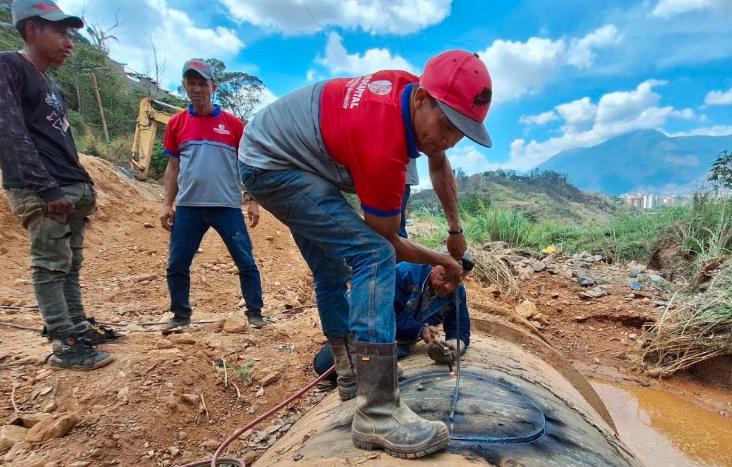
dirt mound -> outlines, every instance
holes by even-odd
[[[213,231],[207,234],[192,267],[193,319],[218,321],[191,328],[189,332],[164,338],[154,327],[135,324],[166,321],[169,302],[165,274],[169,234],[158,225],[162,187],[130,180],[99,159],[82,155],[82,161],[95,180],[100,206],[89,227],[81,280],[88,314],[100,321],[119,325],[118,329],[130,336],[126,341],[106,347],[118,359],[106,368],[88,373],[49,370],[43,359],[51,352],[50,345],[36,334],[43,322],[37,312],[24,307],[35,303],[30,278],[27,237],[4,196],[0,196],[0,303],[1,341],[0,362],[0,425],[18,424],[27,427],[39,421],[29,442],[8,443],[5,431],[0,434],[0,463],[22,466],[71,465],[172,466],[209,457],[223,439],[315,378],[311,360],[324,341],[315,308],[286,309],[314,303],[312,277],[288,230],[265,211],[259,226],[250,230],[265,295],[264,314],[272,320],[262,331],[246,327],[236,268],[219,236]],[[629,335],[638,329],[625,327],[622,319],[578,319],[574,317],[642,315],[654,311],[652,300],[629,297],[625,278],[608,289],[609,295],[587,300],[580,295],[585,289],[574,279],[544,271],[527,276],[521,287],[543,315],[541,335],[589,372],[608,367],[622,369],[623,362],[612,357],[632,346]],[[325,394],[322,388],[297,401],[235,442],[227,452],[252,460],[289,429],[290,424]],[[517,324],[526,322],[512,311],[516,303],[493,288],[468,280],[469,305],[476,316],[498,314]],[[26,433],[19,427],[2,430]],[[60,437],[64,427],[71,429],[64,437]]]

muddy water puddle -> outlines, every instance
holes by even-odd
[[[620,437],[644,463],[646,467],[732,467],[732,419],[698,407],[672,394],[651,387],[631,386],[595,381],[592,385],[608,408],[617,427]]]

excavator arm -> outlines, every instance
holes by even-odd
[[[183,109],[147,97],[141,99],[139,107],[139,111],[133,143],[130,163],[130,167],[137,179],[144,180],[147,178],[152,157],[158,124],[167,125],[174,114],[162,111],[156,110],[154,105],[162,106],[176,113],[183,110]]]

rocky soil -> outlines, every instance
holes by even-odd
[[[38,335],[43,322],[36,310],[30,278],[27,237],[4,197],[0,195],[0,398],[0,464],[30,467],[141,466],[173,466],[208,457],[233,432],[293,394],[315,377],[311,360],[324,341],[315,308],[312,278],[287,229],[264,211],[260,225],[250,231],[265,293],[265,313],[270,322],[262,331],[247,327],[235,266],[215,231],[207,234],[192,269],[193,320],[202,321],[182,333],[163,336],[156,324],[169,319],[165,273],[168,235],[158,224],[161,188],[125,179],[100,159],[83,156],[83,161],[95,180],[101,205],[88,230],[82,284],[88,314],[130,336],[125,341],[105,347],[117,358],[110,366],[91,372],[52,371],[44,361],[52,347]],[[613,265],[594,255],[528,257],[496,243],[485,246],[510,265],[521,285],[522,299],[504,294],[498,286],[467,281],[469,305],[474,316],[497,313],[524,320],[572,361],[585,375],[662,386],[723,414],[732,412],[732,398],[728,393],[701,385],[684,376],[662,383],[634,374],[625,356],[642,334],[642,324],[655,318],[664,305],[669,285],[662,275],[639,266]],[[323,384],[241,437],[227,451],[251,463],[332,388]]]

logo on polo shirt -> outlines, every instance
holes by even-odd
[[[230,135],[231,133],[230,131],[226,129],[224,124],[219,124],[218,127],[216,127],[212,130],[220,134],[225,135]]]
[[[368,84],[368,89],[373,93],[377,95],[385,95],[392,91],[392,83],[387,80],[378,80]]]

